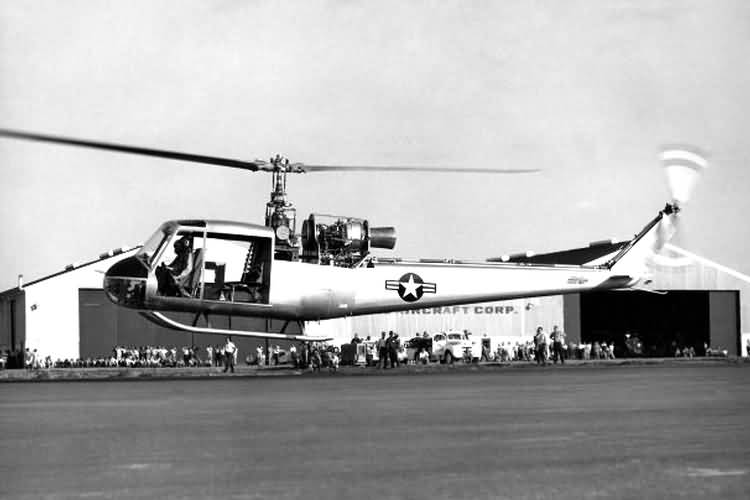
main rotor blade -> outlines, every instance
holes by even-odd
[[[154,157],[236,168],[253,171],[258,171],[260,167],[258,163],[218,157],[192,154],[172,151],[138,147],[112,143],[83,140],[58,136],[38,134],[21,131],[17,131],[5,129],[0,129],[0,137],[4,137],[53,143],[97,149]]]
[[[401,166],[342,166],[320,165],[309,165],[303,164],[298,167],[302,172],[325,172],[366,171],[417,172],[461,173],[486,173],[515,174],[541,172],[541,169],[503,169],[481,168],[471,168],[437,167]]]
[[[0,129],[0,137],[4,137],[75,146],[139,155],[236,168],[255,172],[260,170],[273,171],[276,167],[261,161],[245,161],[220,157],[201,155],[97,141],[84,140],[66,137],[6,129]],[[290,165],[277,167],[292,173],[316,172],[377,171],[405,172],[472,173],[488,173],[515,174],[539,172],[539,169],[502,169],[480,168],[429,167],[407,166],[344,166],[322,165],[308,165],[296,163]]]

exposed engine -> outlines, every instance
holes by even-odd
[[[361,261],[369,252],[371,248],[393,249],[396,242],[395,227],[370,227],[367,220],[356,218],[316,214],[312,214],[303,223],[301,235],[302,243],[302,260],[325,265],[333,265],[343,267],[350,267]]]

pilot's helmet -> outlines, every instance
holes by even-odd
[[[175,251],[181,251],[186,250],[190,248],[190,243],[188,238],[187,237],[183,237],[174,242],[174,247]]]

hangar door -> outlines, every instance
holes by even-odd
[[[79,293],[80,358],[85,359],[91,357],[106,356],[111,355],[113,349],[117,342],[117,315],[116,306],[104,297],[101,290],[82,290]]]
[[[602,292],[580,294],[581,342],[601,342],[614,343],[617,351],[623,352],[625,335],[637,335],[642,342],[645,356],[664,357],[673,356],[677,348],[693,347],[699,356],[705,355],[704,342],[713,348],[726,349],[730,355],[737,355],[740,340],[739,305],[739,291],[674,290],[663,295],[634,291]]]

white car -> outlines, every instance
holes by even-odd
[[[463,360],[470,356],[472,360],[477,357],[475,354],[472,341],[461,331],[450,331],[437,333],[432,336],[432,348],[431,359],[446,363],[451,363],[455,360]]]

